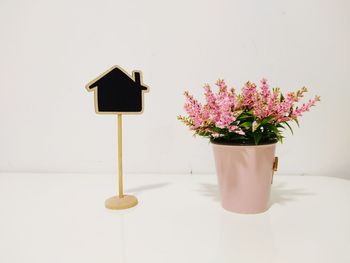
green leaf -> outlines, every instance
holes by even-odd
[[[281,92],[280,102],[281,101],[282,103],[285,99],[285,98]]]
[[[270,117],[272,116],[268,117],[267,117],[262,120],[260,124],[260,125],[264,125],[270,122],[274,117]]]
[[[256,121],[255,120],[252,124],[252,131],[255,132],[260,125],[260,123]]]
[[[217,127],[213,127],[211,128],[214,132],[221,133],[222,133],[222,129]]]
[[[238,116],[237,119],[238,120],[242,120],[246,119],[253,118],[253,115],[251,114],[248,113],[250,112],[244,112]]]
[[[288,122],[284,122],[288,127],[290,130],[292,134],[293,135],[294,135],[293,130],[289,124]]]
[[[300,127],[299,123],[297,119],[293,119],[296,123],[298,127]]]
[[[272,131],[278,140],[281,141],[282,138],[281,133],[275,125],[271,124],[268,124],[266,125],[269,130]]]
[[[239,126],[246,129],[250,129],[252,126],[252,122],[248,121],[248,122],[241,123]]]
[[[212,135],[208,132],[198,132],[197,134],[200,136],[206,137]]]
[[[250,110],[246,112],[246,113],[250,115],[253,115],[254,111],[253,109]]]
[[[253,133],[254,142],[257,146],[258,145],[262,137],[262,134],[260,133]]]
[[[279,130],[278,129],[275,125],[271,124],[270,125],[269,123],[268,128],[276,134],[279,134]]]

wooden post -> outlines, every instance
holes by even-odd
[[[136,197],[131,195],[124,195],[123,188],[123,177],[122,156],[122,114],[118,113],[117,125],[118,131],[118,186],[119,192],[117,195],[110,198],[105,201],[105,207],[109,209],[119,210],[124,209],[130,208],[137,205],[138,201]]]
[[[119,194],[119,198],[123,198],[124,197],[123,190],[123,177],[122,158],[122,114],[118,114],[118,172]]]

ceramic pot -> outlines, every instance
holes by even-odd
[[[228,211],[240,213],[262,213],[268,209],[270,193],[275,164],[275,153],[276,143],[261,145],[229,145],[219,144],[212,142],[221,199],[222,207]]]

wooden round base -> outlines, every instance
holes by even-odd
[[[136,206],[138,203],[138,201],[136,197],[131,195],[124,195],[123,197],[115,196],[114,196],[110,198],[105,201],[105,207],[109,209],[115,210],[119,210],[126,209]]]

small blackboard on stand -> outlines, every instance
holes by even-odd
[[[123,191],[123,180],[122,157],[122,115],[127,114],[142,114],[144,107],[144,93],[149,91],[149,88],[143,84],[142,76],[142,72],[136,70],[130,75],[119,66],[114,66],[109,69],[93,80],[86,85],[86,90],[94,92],[95,110],[97,114],[113,114],[118,116],[117,120],[118,134],[118,188],[119,190],[118,195],[112,197],[106,200],[105,204],[106,208],[113,209],[126,209],[135,206],[138,202],[136,197],[131,195],[125,195]]]

